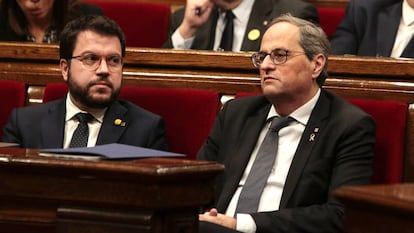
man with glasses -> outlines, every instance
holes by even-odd
[[[264,35],[259,52],[252,55],[253,65],[259,69],[263,95],[240,97],[226,103],[219,115],[208,138],[198,154],[198,159],[216,161],[225,165],[225,171],[217,180],[215,204],[207,207],[205,212],[199,215],[200,223],[199,232],[263,232],[270,233],[293,232],[343,232],[343,205],[330,196],[335,189],[347,185],[369,184],[372,171],[373,148],[375,141],[375,124],[371,116],[334,94],[324,90],[322,86],[327,76],[327,58],[329,51],[329,42],[321,28],[307,21],[288,15],[283,15],[272,22]]]
[[[16,143],[25,148],[54,148],[81,147],[112,143],[118,143],[145,147],[162,150],[168,149],[166,145],[163,119],[159,116],[149,112],[129,102],[117,100],[122,83],[123,58],[125,54],[125,37],[119,26],[115,22],[104,16],[86,16],[77,19],[67,24],[61,34],[60,43],[60,66],[63,78],[70,90],[65,98],[35,106],[20,108],[13,111],[4,131],[3,141]]]

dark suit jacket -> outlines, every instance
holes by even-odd
[[[129,102],[120,100],[115,102],[108,108],[103,120],[96,144],[99,145],[113,143],[118,143],[162,150],[167,149],[164,133],[164,123],[162,118]],[[65,98],[58,100],[39,105],[20,108],[13,110],[8,122],[3,130],[3,141],[17,143],[24,148],[63,148],[64,129],[66,108],[65,103]],[[114,125],[114,119],[120,119],[124,122],[126,122],[126,126]]]
[[[372,171],[373,148],[375,141],[375,124],[372,118],[364,112],[333,94],[322,90],[320,98],[312,112],[293,159],[286,181],[280,204],[280,209],[276,211],[251,214],[257,225],[257,232],[275,233],[284,232],[342,232],[342,226],[343,206],[330,196],[331,192],[339,187],[346,185],[369,184]],[[218,178],[216,200],[215,205],[221,213],[225,211],[239,183],[271,106],[264,96],[252,96],[239,98],[228,102],[220,112],[210,135],[198,154],[198,159],[216,161],[225,165],[225,173]]]
[[[267,24],[271,22],[272,19],[282,14],[290,12],[295,16],[315,22],[319,22],[319,17],[316,9],[312,4],[304,2],[300,0],[256,0],[253,7],[248,23],[240,51],[258,51],[260,48],[261,39]],[[218,8],[212,10],[212,12],[208,21],[201,27],[199,29],[196,35],[191,49],[208,50],[212,50],[214,45],[215,32],[218,16]],[[183,8],[176,11],[171,17],[169,40],[162,46],[168,48],[174,48],[171,40],[171,36],[181,23],[184,16],[184,8]],[[254,29],[258,29],[260,32],[260,37],[256,40],[248,40],[248,33]]]
[[[350,54],[364,56],[381,56],[388,57],[390,56],[398,29],[402,13],[402,0],[352,0],[348,5],[344,19],[338,26],[336,31],[331,39],[331,53],[339,55]]]
[[[0,12],[0,41],[14,41],[23,42],[27,41],[27,40],[25,35],[21,36],[16,34],[11,28],[9,24],[9,21],[6,14],[4,12]],[[97,6],[96,6],[89,4],[82,3],[77,7],[79,7],[77,13],[80,15],[85,15],[94,14],[103,15],[102,9]],[[71,17],[69,20],[72,19]]]

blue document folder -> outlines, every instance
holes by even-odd
[[[88,147],[70,148],[64,149],[60,148],[44,149],[40,150],[39,155],[44,156],[70,157],[97,160],[101,158],[108,159],[128,159],[137,158],[160,157],[185,157],[184,154],[175,153],[152,149],[115,143],[111,143],[113,144],[99,145],[92,147]]]

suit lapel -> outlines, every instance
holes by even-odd
[[[41,120],[41,132],[42,148],[62,148],[63,146],[64,129],[66,108],[65,105],[65,98],[62,99],[55,104],[50,107],[48,111],[48,115]]]
[[[252,152],[257,141],[257,139],[264,124],[271,105],[269,103],[253,114],[246,119],[246,123],[244,127],[239,136],[238,144],[234,147],[234,156],[232,156],[232,160],[225,164],[229,164],[231,166],[226,167],[227,171],[225,180],[227,180],[223,186],[223,194],[218,201],[217,206],[220,210],[224,211],[231,199],[235,191],[244,172],[244,168],[245,168],[250,158]],[[262,122],[262,124],[258,124],[258,122]]]
[[[329,116],[330,107],[330,103],[322,90],[320,98],[312,113],[307,125],[302,136],[295,154],[286,179],[284,190],[281,197],[280,208],[286,208],[288,202],[294,191],[301,176],[306,163],[312,151],[314,144],[319,140],[318,133],[323,130],[326,124],[326,120]]]
[[[273,7],[271,0],[256,0],[253,6],[246,29],[241,48],[242,51],[258,51],[260,46],[260,41],[268,23],[272,20],[271,15]]]
[[[377,35],[378,40],[377,49],[378,56],[382,56],[389,57],[391,54],[400,22],[402,11],[402,2],[397,3],[399,4],[394,4],[388,7],[384,10],[380,12],[378,16]]]
[[[100,145],[118,142],[120,137],[128,126],[128,123],[131,122],[129,118],[126,117],[127,109],[118,102],[115,102],[110,106],[105,114],[103,121],[97,140],[96,145]],[[119,123],[115,123],[115,121],[119,121]]]

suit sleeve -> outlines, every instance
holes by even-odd
[[[337,188],[348,185],[360,185],[369,183],[372,171],[373,146],[375,142],[375,124],[372,118],[366,115],[353,122],[343,122],[349,125],[334,142],[324,142],[322,147],[329,147],[333,148],[326,151],[334,157],[332,164],[330,162],[323,166],[327,169],[332,169],[332,174],[329,185],[329,191],[325,201],[320,200],[320,203],[294,203],[294,207],[281,209],[277,211],[252,214],[257,226],[257,233],[266,232],[278,233],[285,232],[306,232],[310,233],[325,232],[343,232],[343,205],[330,195]],[[302,189],[302,200],[308,199],[312,199],[312,192],[303,192],[307,188],[297,187]],[[319,177],[312,177],[313,183],[308,183],[314,185],[323,181],[322,179],[318,181]],[[307,186],[306,182],[300,185]],[[320,168],[312,168],[317,170]]]
[[[355,1],[350,1],[346,10],[345,16],[341,22],[337,27],[335,32],[332,37],[331,42],[331,54],[340,55],[350,54],[355,55],[358,53],[359,44],[360,39],[358,38],[359,34],[359,29],[363,30],[364,25],[367,21],[366,14],[361,7],[356,6]]]
[[[165,48],[173,48],[172,36],[173,34],[177,29],[183,20],[184,16],[185,9],[184,8],[180,8],[173,13],[170,18],[169,28],[167,42],[166,40],[162,47]]]
[[[20,145],[21,145],[21,141],[18,130],[17,121],[17,111],[18,110],[14,109],[11,114],[9,119],[7,123],[3,129],[3,136],[2,141],[5,142],[13,143],[17,143]]]

